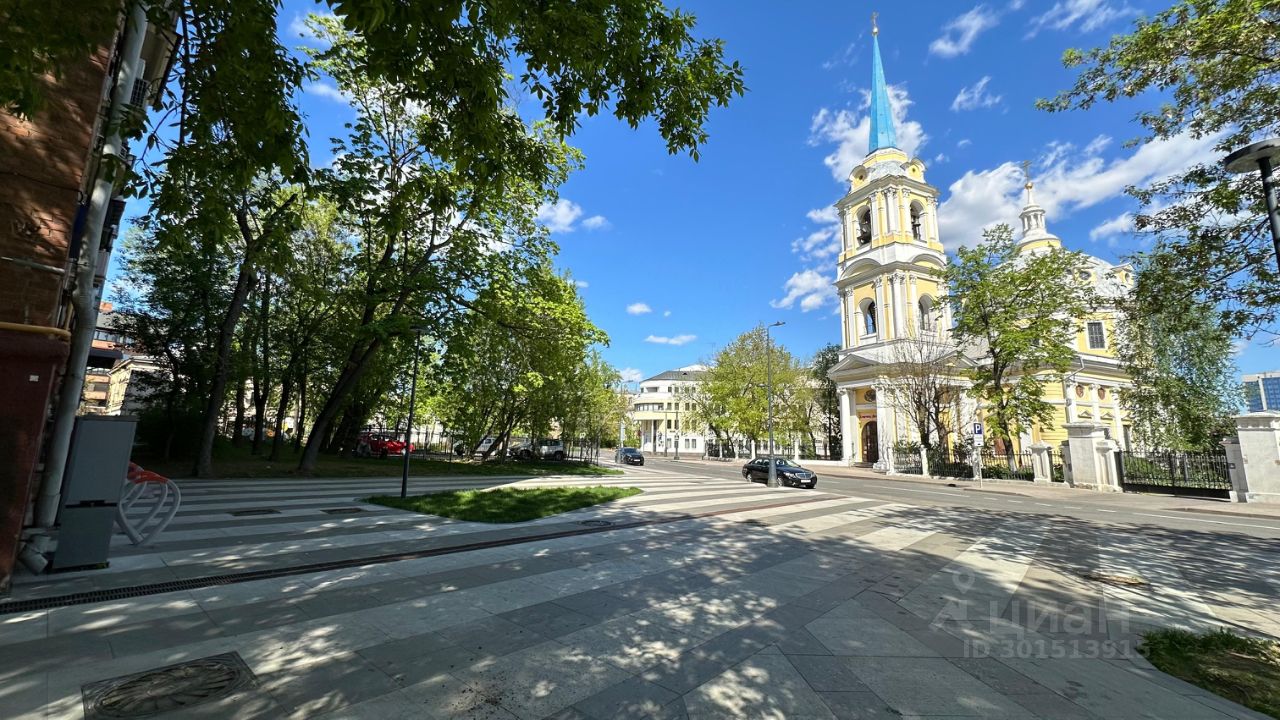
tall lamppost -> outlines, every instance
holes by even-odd
[[[1278,267],[1280,267],[1280,202],[1277,198],[1277,189],[1272,177],[1275,164],[1280,163],[1280,137],[1257,142],[1236,150],[1224,158],[1223,165],[1228,172],[1236,174],[1251,172],[1256,168],[1260,172],[1270,228]]]
[[[427,328],[419,326],[411,329],[413,333],[414,350],[410,394],[409,410],[406,422],[405,438],[403,452],[402,479],[400,493],[400,498],[405,498],[407,493],[410,459],[411,435],[415,412],[416,396],[416,388],[418,375],[419,351],[421,336]]]
[[[767,397],[768,427],[769,441],[768,476],[767,487],[780,487],[777,477],[774,455],[774,434],[772,404],[772,390],[771,337],[770,332],[771,328],[785,325],[784,321],[778,321],[766,327],[767,382],[768,380]]]
[[[675,398],[675,450],[673,460],[680,461],[680,444],[682,439],[682,435],[680,425],[680,389],[678,386],[672,389],[676,389]]]

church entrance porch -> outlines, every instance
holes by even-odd
[[[879,449],[877,421],[871,421],[863,424],[861,435],[861,456],[862,462],[869,463],[875,463],[879,461]]]

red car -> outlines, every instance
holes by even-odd
[[[394,435],[384,432],[367,432],[360,435],[355,452],[358,457],[369,457],[376,456],[380,458],[384,458],[392,454],[403,454],[405,450],[405,443],[401,436]],[[414,446],[410,443],[408,452],[413,452]]]

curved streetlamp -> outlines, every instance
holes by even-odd
[[[1256,142],[1232,152],[1224,158],[1223,165],[1227,172],[1237,174],[1251,172],[1256,168],[1261,174],[1263,188],[1270,229],[1278,267],[1280,266],[1280,203],[1277,199],[1277,191],[1272,176],[1275,165],[1280,163],[1280,137]]]

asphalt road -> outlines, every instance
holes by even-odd
[[[1143,496],[1082,492],[1065,501],[1016,494],[1016,488],[996,486],[980,491],[902,480],[888,476],[846,477],[824,473],[822,467],[813,467],[820,477],[816,491],[897,502],[922,507],[964,508],[979,511],[1056,516],[1112,525],[1141,526],[1168,531],[1187,531],[1201,539],[1216,532],[1226,537],[1237,534],[1266,539],[1280,539],[1280,518],[1246,517],[1221,514],[1231,510],[1231,503],[1195,498],[1182,498],[1178,509],[1168,508],[1169,497],[1157,496],[1150,500]],[[653,470],[742,480],[740,462],[723,463],[681,462],[659,457],[648,457],[646,467]],[[1219,512],[1194,512],[1194,508],[1211,506]],[[815,492],[796,488],[795,492]]]

